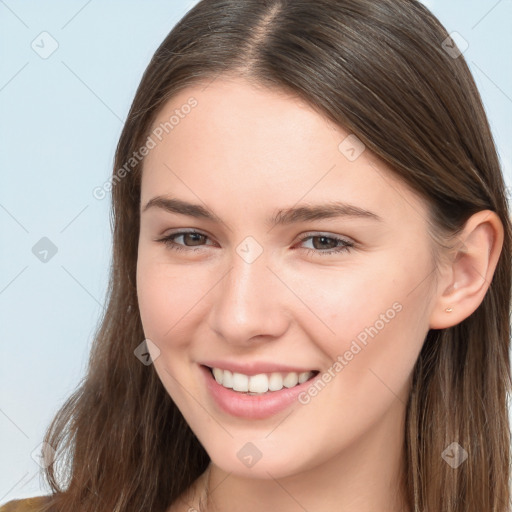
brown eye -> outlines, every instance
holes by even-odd
[[[338,246],[338,243],[336,239],[328,237],[322,236],[313,236],[315,237],[311,237],[315,249],[329,249],[334,248]],[[315,239],[316,240],[320,243],[314,243]]]
[[[309,235],[304,237],[300,240],[300,244],[310,240],[313,248],[304,247],[308,253],[323,255],[332,255],[350,251],[355,245],[353,242],[335,236],[317,235]]]
[[[188,232],[176,232],[155,241],[163,243],[168,247],[175,250],[187,250],[188,247],[192,251],[197,251],[202,249],[209,237],[199,232],[190,231]],[[178,240],[182,237],[182,241]]]
[[[197,233],[184,233],[179,236],[183,236],[183,240],[185,243],[185,245],[201,245],[201,244],[206,237],[204,235]],[[191,242],[190,244],[187,242]]]

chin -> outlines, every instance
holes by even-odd
[[[226,472],[241,478],[250,478],[268,480],[277,478],[282,479],[313,468],[316,464],[306,456],[300,445],[280,448],[264,438],[253,438],[253,441],[247,441],[236,437],[223,443],[218,443],[213,447],[211,437],[205,447],[214,465]]]

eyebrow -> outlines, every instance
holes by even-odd
[[[280,209],[271,217],[266,219],[266,225],[287,225],[295,223],[342,217],[347,217],[371,219],[381,222],[384,220],[380,216],[375,213],[357,206],[338,201],[333,201],[323,204],[304,204],[290,208]],[[151,208],[159,208],[171,213],[175,213],[208,220],[214,222],[220,221],[217,216],[207,208],[199,204],[195,204],[175,198],[171,198],[163,196],[155,196],[147,202],[142,211],[144,212]]]

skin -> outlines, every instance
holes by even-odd
[[[461,237],[464,250],[436,269],[427,228],[426,204],[392,174],[388,167],[367,149],[352,162],[337,147],[348,134],[297,98],[276,90],[257,88],[237,77],[220,76],[206,88],[201,84],[181,91],[162,108],[153,126],[165,121],[193,95],[199,104],[150,151],[145,160],[141,186],[141,219],[137,271],[139,306],[145,334],[161,351],[153,361],[157,374],[211,458],[209,510],[256,512],[266,510],[332,512],[381,512],[407,510],[398,478],[402,465],[405,409],[411,374],[428,330],[449,327],[462,321],[479,306],[489,286],[503,243],[503,226],[493,211],[476,212],[468,221]],[[216,408],[203,384],[197,362],[213,359],[274,361],[327,371],[365,328],[372,325],[397,302],[401,308],[307,405],[299,403],[268,419],[248,420],[231,416]],[[347,202],[378,214],[383,221],[348,217],[301,222],[269,229],[264,220],[280,208],[336,201]],[[165,195],[208,206],[220,220],[216,222],[143,206],[156,195]],[[176,511],[195,507],[206,482],[206,472],[169,510]],[[246,263],[235,250],[250,235],[264,251],[253,263]],[[356,243],[350,251],[322,255],[337,243],[316,238],[299,241],[305,234],[342,238]],[[249,441],[263,453],[261,459],[250,468],[241,463],[236,453]],[[185,250],[176,251],[156,240],[166,235],[195,228],[207,237],[178,236],[174,241]]]

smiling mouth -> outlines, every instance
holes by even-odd
[[[292,388],[310,380],[316,376],[320,371],[314,370],[299,373],[295,372],[281,372],[263,373],[251,376],[218,368],[213,368],[206,366],[217,383],[225,388],[244,394],[251,395],[262,395],[271,392],[279,391],[285,388]]]

